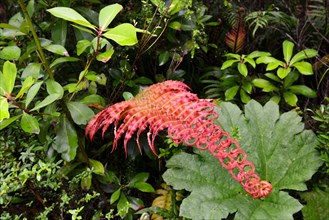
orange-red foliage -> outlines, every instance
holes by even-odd
[[[246,159],[246,154],[240,147],[239,143],[231,138],[229,134],[221,129],[222,128],[213,122],[218,116],[214,109],[216,105],[208,100],[203,99],[199,99],[196,95],[189,92],[189,87],[181,82],[172,80],[156,84],[144,89],[133,99],[115,104],[102,111],[93,118],[88,124],[86,128],[86,135],[92,141],[98,130],[102,129],[103,136],[110,125],[114,123],[115,127],[113,149],[117,147],[119,139],[124,135],[124,149],[127,153],[127,144],[134,134],[137,133],[137,143],[140,151],[139,135],[148,128],[148,142],[155,155],[154,139],[161,130],[167,129],[170,136],[176,144],[184,143],[189,146],[194,146],[201,150],[209,150],[219,161],[223,167],[229,171],[233,178],[240,182],[244,189],[255,198],[260,198],[266,196],[271,192],[272,188],[270,183],[263,180],[255,173],[254,164]]]

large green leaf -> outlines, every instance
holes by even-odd
[[[16,65],[15,64],[8,61],[6,61],[3,66],[3,73],[0,72],[0,91],[0,95],[4,95],[6,93],[10,95],[14,87],[17,73]]]
[[[283,46],[283,50],[284,60],[287,62],[285,63],[289,63],[290,60],[292,56],[293,52],[294,44],[291,42],[287,40],[285,40],[282,45]]]
[[[86,105],[82,103],[76,102],[68,102],[67,105],[73,120],[76,124],[80,125],[84,125],[94,116],[94,112]]]
[[[6,46],[8,47],[4,47],[0,52],[0,59],[9,60],[18,60],[21,54],[21,49],[19,47],[15,46]]]
[[[235,219],[293,219],[293,215],[303,207],[298,201],[281,190],[306,190],[305,181],[309,179],[322,163],[315,148],[317,143],[316,137],[312,131],[306,131],[300,117],[294,112],[288,112],[280,115],[278,105],[273,102],[268,102],[264,107],[252,99],[246,106],[244,115],[237,106],[230,103],[222,103],[219,110],[219,117],[217,121],[222,128],[237,137],[242,149],[247,153],[248,159],[255,164],[256,171],[262,179],[270,181],[273,186],[273,192],[267,197],[263,199],[254,199],[246,194],[240,184],[231,177],[227,170],[223,169],[218,160],[207,151],[195,150],[195,154],[181,153],[172,157],[167,163],[168,170],[163,175],[164,180],[178,190],[184,189],[192,193],[183,201],[180,210],[180,215],[194,219],[217,219],[226,218],[228,214],[236,212]]]
[[[322,220],[328,219],[329,215],[329,208],[328,210],[329,204],[329,190],[327,189],[324,191],[317,189],[313,191],[304,193],[301,194],[303,201],[304,199],[307,203],[302,210],[303,215],[305,220],[313,220],[318,219],[316,220],[324,219]]]
[[[101,31],[104,31],[116,16],[122,9],[123,7],[119,4],[114,4],[107,6],[102,9],[101,10],[99,16],[99,27]]]
[[[57,129],[55,140],[52,146],[52,148],[62,155],[62,158],[66,161],[70,161],[74,159],[76,155],[76,151],[78,147],[78,138],[77,133],[74,127],[66,117],[65,115],[62,115],[61,118],[59,125]]]
[[[105,33],[104,32],[103,36],[116,42],[117,43],[122,46],[128,46],[136,44],[138,42],[136,32],[136,28],[131,24],[127,23],[123,23],[111,29]]]
[[[8,111],[9,107],[9,104],[7,99],[1,96],[0,97],[0,122],[4,119],[10,118],[9,109]]]
[[[295,55],[293,57],[290,62],[290,65],[292,65],[297,62],[307,58],[311,58],[317,55],[318,53],[317,51],[313,49],[307,49],[309,48],[305,49],[299,52]]]
[[[79,13],[72,9],[67,7],[56,7],[54,8],[46,10],[52,14],[52,15],[77,24],[93,29],[95,29],[97,28],[79,14]]]
[[[24,131],[28,133],[32,133],[39,134],[40,130],[39,124],[37,119],[33,116],[24,112],[23,113],[21,120],[21,124],[20,122],[21,127]]]

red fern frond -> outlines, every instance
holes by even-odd
[[[224,40],[227,46],[232,49],[233,52],[236,53],[242,50],[244,46],[245,42],[246,35],[246,31],[243,25],[243,19],[242,15],[244,11],[244,10],[242,7],[239,11],[238,19],[235,22],[230,32],[227,33]]]
[[[235,140],[231,139],[230,135],[222,130],[220,126],[216,125],[214,121],[218,116],[214,109],[216,105],[208,100],[203,99],[199,99],[196,95],[189,92],[189,87],[183,83],[178,81],[167,81],[150,86],[140,92],[134,99],[122,102],[112,105],[95,116],[88,124],[86,128],[86,135],[92,141],[98,130],[102,130],[103,135],[111,124],[115,125],[113,149],[117,147],[119,139],[124,135],[124,149],[127,154],[127,144],[134,134],[137,133],[137,144],[141,152],[139,140],[140,134],[148,128],[148,132],[147,136],[150,147],[155,154],[154,142],[155,138],[160,131],[168,129],[168,136],[172,138],[175,143],[180,144],[184,142],[186,145],[193,146],[201,150],[209,150],[219,161],[223,167],[229,171],[233,178],[240,182],[244,189],[255,198],[260,198],[266,196],[271,192],[272,188],[271,184],[266,181],[261,181],[259,176],[255,172],[254,165],[246,159],[246,154],[240,147],[239,143]]]

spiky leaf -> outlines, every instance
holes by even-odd
[[[281,190],[291,189],[296,190],[306,190],[305,181],[311,178],[317,168],[322,164],[315,148],[317,143],[313,131],[305,131],[300,117],[294,112],[288,112],[280,115],[278,105],[269,101],[264,107],[252,100],[245,107],[244,115],[237,106],[230,103],[221,103],[218,122],[222,128],[238,138],[242,148],[248,153],[248,157],[255,163],[256,169],[262,178],[268,179],[273,185],[273,192],[263,200],[257,200],[245,195],[240,185],[230,178],[228,173],[219,165],[217,160],[205,151],[195,151],[196,154],[181,153],[171,158],[167,163],[168,170],[163,175],[165,181],[176,189],[184,189],[191,192],[190,196],[183,200],[180,210],[180,215],[186,217],[194,219],[217,219],[226,218],[228,214],[236,212],[235,219],[293,219],[293,215],[303,207],[298,201]]]

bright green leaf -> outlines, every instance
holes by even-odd
[[[139,190],[143,192],[155,192],[155,191],[151,184],[144,182],[137,182],[135,183],[134,183],[131,187]]]
[[[83,17],[77,12],[74,10],[70,8],[66,7],[56,7],[54,8],[46,10],[51,13],[53,16],[61,18],[68,21],[73,22],[75,23],[95,30],[96,28],[97,27],[93,25]]]
[[[19,92],[16,96],[16,98],[21,98],[27,90],[29,90],[32,85],[34,84],[34,80],[32,76],[30,76],[25,79]]]
[[[17,73],[16,65],[15,64],[8,61],[6,61],[3,66],[3,70],[2,77],[3,82],[1,82],[0,95],[4,95],[4,93],[11,94],[12,91],[14,87]]]
[[[34,79],[38,79],[40,73],[41,67],[41,63],[32,63],[30,64],[24,68],[23,72],[21,76],[21,78],[25,79],[26,78],[30,76],[34,77],[32,78]]]
[[[240,63],[239,61],[238,65],[238,69],[239,73],[245,77],[248,75],[248,71],[247,67],[244,63]]]
[[[92,104],[96,104],[100,105],[105,106],[105,100],[102,96],[95,94],[91,94],[93,95],[89,95],[81,99],[79,102],[87,105]]]
[[[130,100],[134,98],[133,94],[129,92],[125,91],[125,93],[124,91],[122,95],[125,100]]]
[[[88,40],[85,39],[83,40],[78,41],[76,46],[77,50],[77,54],[78,56],[82,54],[87,48],[91,46],[91,42]]]
[[[244,81],[242,87],[248,94],[251,94],[252,90],[252,84],[250,82],[246,81]]]
[[[270,71],[275,69],[279,66],[281,66],[279,65],[283,63],[277,62],[271,62],[267,64],[266,71]]]
[[[293,57],[290,62],[290,65],[294,65],[293,64],[307,58],[311,58],[317,55],[319,53],[316,50],[312,49],[305,49],[299,52],[294,56]]]
[[[254,199],[246,194],[240,184],[232,178],[227,170],[223,169],[217,158],[207,151],[201,151],[195,148],[195,154],[190,154],[183,152],[172,157],[166,164],[168,168],[163,177],[166,183],[171,185],[177,190],[184,189],[191,192],[188,197],[184,199],[180,207],[180,216],[195,219],[219,219],[226,218],[231,213],[235,213],[235,219],[239,220],[246,219],[293,219],[293,214],[299,211],[303,207],[298,200],[289,195],[285,190],[307,190],[305,182],[310,179],[322,163],[316,149],[317,143],[315,134],[311,131],[305,130],[301,118],[294,112],[288,112],[280,115],[278,105],[269,101],[264,107],[252,100],[246,105],[244,115],[238,106],[228,103],[221,103],[219,110],[218,124],[226,131],[230,133],[236,133],[236,127],[239,133],[239,142],[243,150],[247,152],[248,159],[255,164],[256,171],[261,177],[271,182],[274,190],[269,196],[263,199]]]
[[[297,62],[292,65],[291,66],[295,67],[301,74],[306,75],[313,75],[313,70],[312,65],[308,62]]]
[[[275,75],[276,74],[270,73],[265,73],[264,75],[269,78],[275,81],[280,83],[281,81],[282,80]]]
[[[289,68],[284,68],[280,67],[279,69],[278,67],[277,73],[278,77],[280,77],[282,79],[286,77],[291,71],[291,70],[290,66]]]
[[[281,102],[281,97],[279,96],[274,96],[270,98],[270,100],[277,104],[279,104],[280,100]]]
[[[0,122],[1,122],[5,119],[10,118],[9,109],[9,104],[6,98],[5,98],[1,96],[0,97]]]
[[[21,54],[21,49],[19,47],[15,46],[6,46],[8,47],[4,47],[0,52],[0,59],[7,60],[18,60]]]
[[[268,52],[258,51],[254,51],[248,55],[246,56],[249,58],[253,59],[259,57],[268,57],[272,55]]]
[[[293,52],[294,44],[291,42],[287,40],[285,40],[282,45],[283,49],[283,53],[285,62],[288,63],[289,63],[290,60],[292,56]]]
[[[299,94],[305,96],[309,98],[316,98],[317,96],[317,95],[316,91],[315,91],[308,87],[304,85],[293,85],[288,88],[289,90],[290,91],[296,94]]]
[[[254,79],[252,82],[254,86],[258,87],[259,88],[263,88],[261,89],[265,92],[269,92],[278,90],[279,89],[272,84],[272,83],[267,80],[263,79]]]
[[[249,95],[248,95],[244,89],[241,89],[240,92],[240,97],[242,102],[245,103],[249,102],[251,99]]]
[[[64,94],[64,90],[62,86],[59,83],[52,79],[48,79],[46,82],[46,86],[48,94],[58,94],[59,96],[58,100],[62,98]]]
[[[90,119],[94,116],[94,112],[86,105],[82,103],[76,102],[68,102],[67,105],[68,108],[72,118],[75,123],[79,125],[84,125],[88,123]]]
[[[121,188],[118,189],[111,195],[110,200],[110,204],[112,204],[118,200],[120,196],[121,192]]]
[[[173,21],[169,23],[168,26],[169,27],[175,30],[181,30],[182,28],[182,23],[181,23],[177,21]]]
[[[22,129],[26,132],[29,133],[39,134],[40,130],[39,124],[37,119],[33,116],[24,112],[23,113],[20,124]]]
[[[79,61],[79,59],[74,57],[61,57],[56,59],[50,64],[50,68],[53,69],[58,65],[65,62],[74,62]]]
[[[23,115],[17,115],[12,117],[11,117],[7,119],[2,120],[2,122],[0,119],[0,131],[5,128],[18,119]],[[1,112],[2,105],[0,105],[0,110]],[[0,103],[1,101],[1,96],[0,98]]]
[[[93,168],[93,173],[100,175],[104,175],[105,170],[103,165],[100,161],[91,159],[89,159],[90,166]]]
[[[149,173],[145,172],[141,172],[141,173],[136,174],[130,181],[128,184],[128,186],[130,186],[138,182],[146,182],[149,177]]]
[[[285,65],[283,64],[285,63],[281,61],[276,59],[276,58],[266,56],[262,56],[262,57],[257,58],[256,62],[257,64],[264,63],[264,64],[275,63],[281,66]]]
[[[120,198],[117,205],[118,214],[121,218],[122,220],[124,216],[128,213],[128,209],[130,208],[130,204],[127,199],[127,198],[124,193],[121,193]]]
[[[236,95],[239,89],[239,88],[238,84],[237,86],[234,86],[230,88],[225,91],[225,100],[232,100]]]
[[[60,98],[60,94],[56,93],[48,95],[44,100],[43,100],[39,103],[33,108],[32,107],[31,111],[34,111],[44,107],[52,103]]]
[[[66,161],[71,161],[75,158],[77,149],[78,147],[78,138],[77,133],[74,127],[66,117],[66,116],[62,114],[61,117],[60,122],[57,128],[56,136],[54,142],[52,146],[54,150],[61,154],[62,158]]]
[[[297,96],[294,93],[287,91],[285,92],[284,92],[283,96],[286,102],[287,103],[291,106],[296,106],[298,100]]]
[[[27,93],[27,94],[25,102],[25,108],[29,107],[28,106],[34,98],[38,92],[43,82],[40,82],[36,83],[31,87]]]
[[[114,41],[120,45],[123,46],[130,46],[135,44],[138,42],[137,38],[136,31],[135,27],[131,24],[127,23],[123,23],[111,29],[103,34],[103,36]]]
[[[241,56],[238,54],[230,53],[226,53],[225,55],[226,57],[230,57],[235,59],[239,61],[240,61]]]
[[[252,58],[246,57],[243,59],[250,64],[253,68],[256,68],[256,64],[254,60]]]
[[[120,4],[114,4],[107,6],[101,9],[100,13],[99,14],[99,30],[103,32],[117,15],[123,8]]]
[[[55,53],[53,54],[58,54],[63,56],[67,56],[68,58],[69,54],[68,51],[61,45],[55,44],[51,44],[44,47],[44,48],[50,52]]]
[[[114,51],[115,50],[111,49],[109,50],[108,50],[105,52],[98,54],[96,58],[97,60],[102,62],[104,63],[108,62],[111,58],[114,52]]]
[[[221,67],[221,70],[228,69],[226,68],[230,67],[235,63],[239,62],[239,60],[228,60],[224,62]]]

